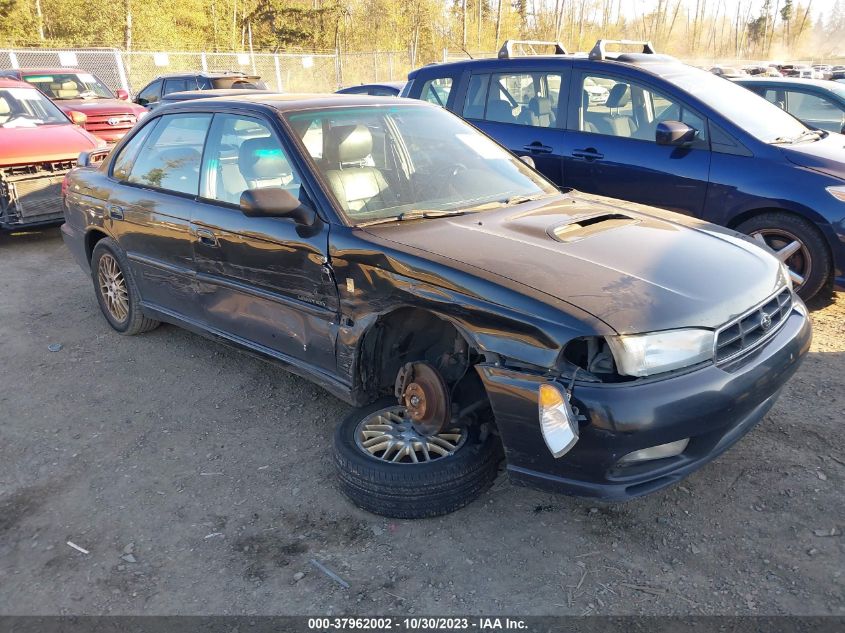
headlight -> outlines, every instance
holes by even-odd
[[[834,197],[843,202],[845,202],[845,186],[832,186],[825,189]]]
[[[651,375],[693,365],[713,358],[714,350],[714,331],[699,329],[678,329],[648,334],[613,336],[606,337],[617,365],[617,371],[621,374],[638,377]]]

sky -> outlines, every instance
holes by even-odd
[[[658,0],[622,0],[623,12],[640,15],[655,8]],[[748,0],[704,0],[708,6],[708,12],[713,12],[720,3],[722,7],[720,13],[734,14],[740,4],[744,7],[748,7]],[[827,16],[834,5],[835,0],[812,0],[811,14],[817,16],[822,15]],[[752,15],[759,15],[764,0],[752,0]],[[793,0],[794,4],[806,5],[808,0]],[[694,7],[696,0],[686,0],[688,6]],[[779,0],[772,0],[773,7]],[[670,4],[675,3],[670,0]]]

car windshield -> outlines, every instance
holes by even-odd
[[[681,66],[682,71],[664,75],[668,81],[696,97],[749,134],[761,141],[767,143],[783,142],[801,138],[809,129],[791,115],[762,97],[743,87],[711,73],[686,66]]]
[[[42,125],[69,124],[69,120],[53,103],[37,90],[33,88],[0,88],[0,127],[6,128],[17,127],[36,127]]]
[[[318,171],[329,186],[350,224],[356,225],[382,221],[425,218],[495,208],[557,193],[555,187],[503,148],[457,117],[440,108],[405,104],[394,106],[369,106],[339,107],[286,114],[286,118],[307,149]]]
[[[86,73],[47,73],[37,75],[23,76],[25,81],[37,87],[52,99],[58,100],[69,99],[85,99],[114,98],[112,92],[94,75]]]

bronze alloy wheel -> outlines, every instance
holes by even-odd
[[[98,271],[98,286],[108,312],[117,322],[122,323],[127,320],[129,313],[129,298],[126,281],[117,261],[111,254],[105,253],[99,258]]]

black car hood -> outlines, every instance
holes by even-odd
[[[780,146],[788,160],[793,163],[831,176],[845,180],[845,135],[833,133],[829,133],[827,137],[814,142]]]
[[[463,268],[476,268],[498,275],[573,305],[601,319],[619,333],[635,333],[686,327],[718,327],[772,295],[782,283],[778,261],[741,235],[713,225],[649,207],[575,192],[509,208],[460,216],[372,226],[366,230],[384,240],[460,262]]]

